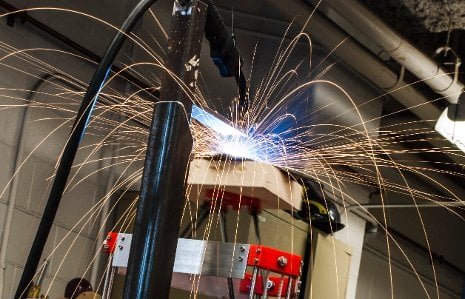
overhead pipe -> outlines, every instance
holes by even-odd
[[[399,79],[399,75],[390,69],[376,56],[369,51],[326,17],[317,12],[313,13],[307,24],[305,17],[295,18],[296,15],[309,15],[313,8],[311,4],[305,1],[289,1],[269,0],[269,3],[282,11],[290,19],[295,19],[294,23],[300,26],[304,26],[303,32],[308,33],[312,39],[323,46],[330,51],[332,56],[339,58],[345,65],[363,75],[370,81],[388,94],[392,96],[404,106],[409,108],[415,115],[424,120],[437,120],[441,111],[435,106],[419,91],[414,86],[410,85]]]
[[[358,30],[378,45],[391,57],[430,87],[437,93],[442,95],[452,104],[457,104],[460,95],[463,91],[465,87],[463,83],[453,78],[447,73],[432,59],[426,55],[409,42],[383,21],[358,0],[346,0],[342,1],[336,0],[325,0],[320,4],[320,8],[327,6],[351,23]]]
[[[439,202],[434,202],[414,204],[399,203],[393,204],[353,204],[345,207],[346,211],[351,211],[355,209],[381,209],[404,208],[433,208],[456,207],[465,207],[465,201],[453,201],[455,202],[437,201]]]

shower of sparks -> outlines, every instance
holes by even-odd
[[[340,205],[357,204],[357,200],[344,192],[344,184],[350,183],[407,197],[413,202],[421,201],[440,202],[450,200],[463,200],[463,196],[435,179],[435,175],[445,175],[453,178],[464,179],[461,162],[442,162],[416,157],[416,154],[428,155],[446,153],[460,161],[463,157],[462,153],[437,138],[430,124],[418,121],[406,125],[415,125],[416,129],[404,130],[405,126],[401,123],[375,131],[366,128],[364,124],[380,119],[364,119],[359,116],[359,124],[354,126],[337,124],[338,116],[328,119],[319,116],[330,106],[315,110],[301,109],[303,100],[309,100],[308,90],[316,84],[330,84],[323,80],[297,79],[298,67],[288,70],[286,63],[298,38],[309,38],[303,33],[286,46],[282,44],[275,58],[269,75],[262,79],[251,99],[249,112],[242,117],[231,117],[229,121],[216,122],[215,116],[207,111],[213,110],[213,105],[204,95],[205,86],[199,86],[195,95],[191,99],[194,105],[191,126],[194,142],[193,155],[198,157],[225,155],[230,159],[248,159],[271,164],[282,169],[308,177],[319,183],[329,185],[341,199]],[[104,87],[99,101],[91,118],[80,156],[74,166],[75,171],[68,184],[68,192],[90,177],[115,169],[115,182],[110,191],[85,215],[71,228],[81,231],[97,218],[107,200],[118,193],[118,202],[129,189],[136,189],[142,175],[141,166],[144,158],[154,99],[147,90],[140,90],[138,86],[133,86],[135,91],[122,92],[110,84],[120,76],[115,73]],[[0,86],[0,113],[7,114],[15,109],[28,107],[27,113],[34,112],[34,118],[27,121],[30,127],[52,124],[56,125],[42,137],[18,166],[10,181],[4,186],[0,186],[0,199],[6,194],[11,183],[30,157],[57,134],[71,127],[74,114],[87,85],[68,72],[36,58],[35,54],[46,53],[67,56],[82,62],[89,60],[74,54],[54,49],[32,49],[20,50],[0,41],[0,66],[29,78],[35,78],[49,89],[37,88],[30,90]],[[159,77],[141,70],[147,68],[153,68],[155,74],[165,69],[159,55],[147,45],[151,41],[143,41],[136,36],[130,36],[131,41],[151,58],[152,62],[126,64],[125,69],[155,89],[159,89]],[[441,191],[435,194],[411,186],[407,179],[411,175],[419,176]],[[135,203],[126,211],[118,222],[119,227],[128,227],[134,217]],[[197,208],[191,208],[187,202],[185,217],[195,222]],[[462,220],[462,214],[455,209],[443,207]],[[360,116],[359,109],[355,104],[348,113]],[[88,15],[84,16],[114,29],[111,25]],[[388,244],[392,243],[403,250],[393,237],[389,235]],[[436,140],[440,145],[434,147],[424,144]],[[215,219],[211,216],[206,228],[211,228]],[[380,227],[386,227],[386,214],[383,221],[379,221]],[[427,243],[427,228],[421,223]],[[116,154],[101,157],[100,152]],[[203,238],[209,239],[209,229]],[[334,90],[342,89],[333,83]],[[43,74],[51,75],[45,80]],[[269,108],[272,103],[280,104]],[[62,12],[72,13],[69,9]],[[111,208],[116,209],[117,202]]]

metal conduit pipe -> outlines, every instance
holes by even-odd
[[[434,202],[414,204],[397,203],[395,204],[353,204],[345,207],[346,211],[351,211],[355,209],[379,209],[384,208],[388,209],[393,208],[433,208],[456,207],[465,207],[465,201],[457,201],[453,202]]]
[[[353,25],[362,33],[378,45],[392,58],[402,65],[419,79],[422,80],[436,92],[444,96],[451,104],[457,104],[459,96],[463,92],[465,85],[461,82],[455,80],[450,76],[433,60],[415,47],[379,18],[363,4],[357,0],[346,0],[342,1],[336,0],[325,0],[320,5],[329,7],[335,11],[342,17],[349,21]]]
[[[304,29],[304,32],[309,34],[312,39],[331,51],[331,54],[342,60],[343,63],[363,75],[374,84],[388,93],[395,98],[403,105],[411,110],[415,115],[424,120],[437,120],[441,111],[428,101],[423,94],[411,85],[399,80],[399,75],[387,67],[383,62],[345,32],[328,19],[320,14],[315,12]],[[270,0],[270,4],[276,7],[286,14],[289,19],[293,19],[297,16],[305,16],[309,15],[313,8],[308,2],[298,1],[288,1]],[[305,18],[301,17],[294,20],[296,25],[302,26],[307,22]]]

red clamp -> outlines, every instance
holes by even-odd
[[[260,200],[256,198],[252,197],[239,195],[235,193],[228,192],[219,190],[208,189],[205,194],[206,200],[209,204],[221,202],[221,207],[231,207],[235,210],[239,210],[242,207],[247,206],[251,210],[256,212],[260,211]]]
[[[114,253],[114,252],[116,245],[117,238],[119,233],[117,232],[109,232],[103,246],[105,250],[105,252],[109,254]]]
[[[273,248],[260,245],[250,245],[250,247],[247,265],[257,267],[263,269],[269,270],[273,272],[289,276],[296,278],[300,276],[302,259],[299,255],[290,254],[290,253],[278,250]]]

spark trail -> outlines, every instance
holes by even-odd
[[[230,110],[229,123],[236,131],[212,130],[197,121],[191,121],[191,132],[194,139],[193,157],[213,157],[225,154],[224,168],[233,171],[231,160],[249,159],[271,164],[286,171],[312,179],[337,198],[342,210],[349,205],[359,204],[359,200],[348,191],[353,184],[369,190],[379,190],[382,203],[397,197],[410,204],[426,202],[441,204],[448,201],[463,201],[463,195],[454,189],[451,180],[463,181],[463,154],[438,138],[430,121],[410,120],[374,128],[368,124],[376,122],[381,123],[406,113],[401,110],[371,118],[364,118],[362,106],[377,101],[375,97],[361,104],[335,82],[324,78],[338,63],[312,62],[311,38],[302,31],[288,42],[284,37],[266,74],[261,77],[253,72],[249,80],[251,98],[249,111],[239,118],[236,107],[223,107],[234,101],[233,96],[218,101],[208,98],[208,81],[197,87],[196,93],[189,95],[194,104],[205,110]],[[160,73],[167,71],[162,62],[164,40],[158,38],[146,39],[136,34],[129,37],[134,48],[144,53],[145,60],[133,61],[129,53],[126,60],[120,63],[121,69],[130,73],[149,86],[150,91],[124,79],[121,72],[113,73],[103,88],[101,98],[89,122],[89,128],[65,192],[72,198],[74,192],[97,185],[96,181],[103,178],[109,181],[96,189],[96,200],[83,210],[78,210],[70,223],[65,223],[66,233],[56,239],[48,255],[48,259],[57,259],[56,266],[47,274],[49,294],[57,295],[67,273],[66,266],[69,256],[80,256],[87,264],[72,273],[77,276],[89,276],[97,255],[86,258],[78,246],[82,235],[104,235],[107,222],[115,229],[125,231],[131,226],[136,205],[134,200],[113,224],[110,215],[122,206],[127,195],[139,187],[153,102],[157,99],[151,92],[159,89]],[[25,137],[37,135],[29,141],[15,141],[24,143],[17,165],[7,178],[2,178],[0,198],[6,202],[27,186],[27,182],[16,183],[38,159],[56,162],[87,83],[69,67],[60,65],[62,60],[71,60],[90,69],[95,65],[92,61],[78,54],[46,47],[20,48],[0,40],[0,65],[2,74],[14,73],[30,82],[40,82],[34,87],[18,81],[0,86],[0,115],[5,120],[10,114],[14,120],[25,119]],[[400,252],[417,279],[427,298],[439,297],[439,281],[433,261],[431,269],[435,291],[428,290],[425,278],[417,271],[414,258],[397,238],[389,232],[389,211],[384,209],[379,213],[364,210],[386,233],[385,241],[391,270],[391,248]],[[312,106],[312,90],[320,86],[325,86],[349,103],[350,109],[335,114],[331,112],[337,103],[329,102],[324,105]],[[95,22],[114,31],[116,27],[101,19],[81,12],[58,8],[36,8],[27,11],[39,13],[53,11],[66,15],[75,14],[89,22]],[[432,230],[423,219],[422,210],[416,208],[413,213],[431,255],[430,241]],[[198,238],[213,239],[219,220],[212,212],[202,232],[193,232]],[[195,223],[200,203],[186,202],[184,221]],[[309,47],[307,56],[297,62],[293,58],[301,40],[306,40]],[[463,210],[443,205],[442,209],[463,222]],[[240,219],[246,211],[238,211],[234,218],[235,242],[238,234]],[[41,184],[46,186],[54,171],[52,166],[50,171],[41,177]],[[348,125],[340,121],[347,114],[353,115],[357,122]],[[160,22],[153,11],[152,29],[159,27]],[[99,224],[98,220],[105,207],[110,211]],[[426,191],[418,184],[419,180],[430,184]],[[435,160],[446,155],[455,159]],[[84,248],[92,252],[90,241]],[[11,128],[4,124],[4,135]],[[103,276],[95,281],[103,285]],[[391,289],[396,288],[391,275]],[[193,192],[188,185],[186,193]]]

